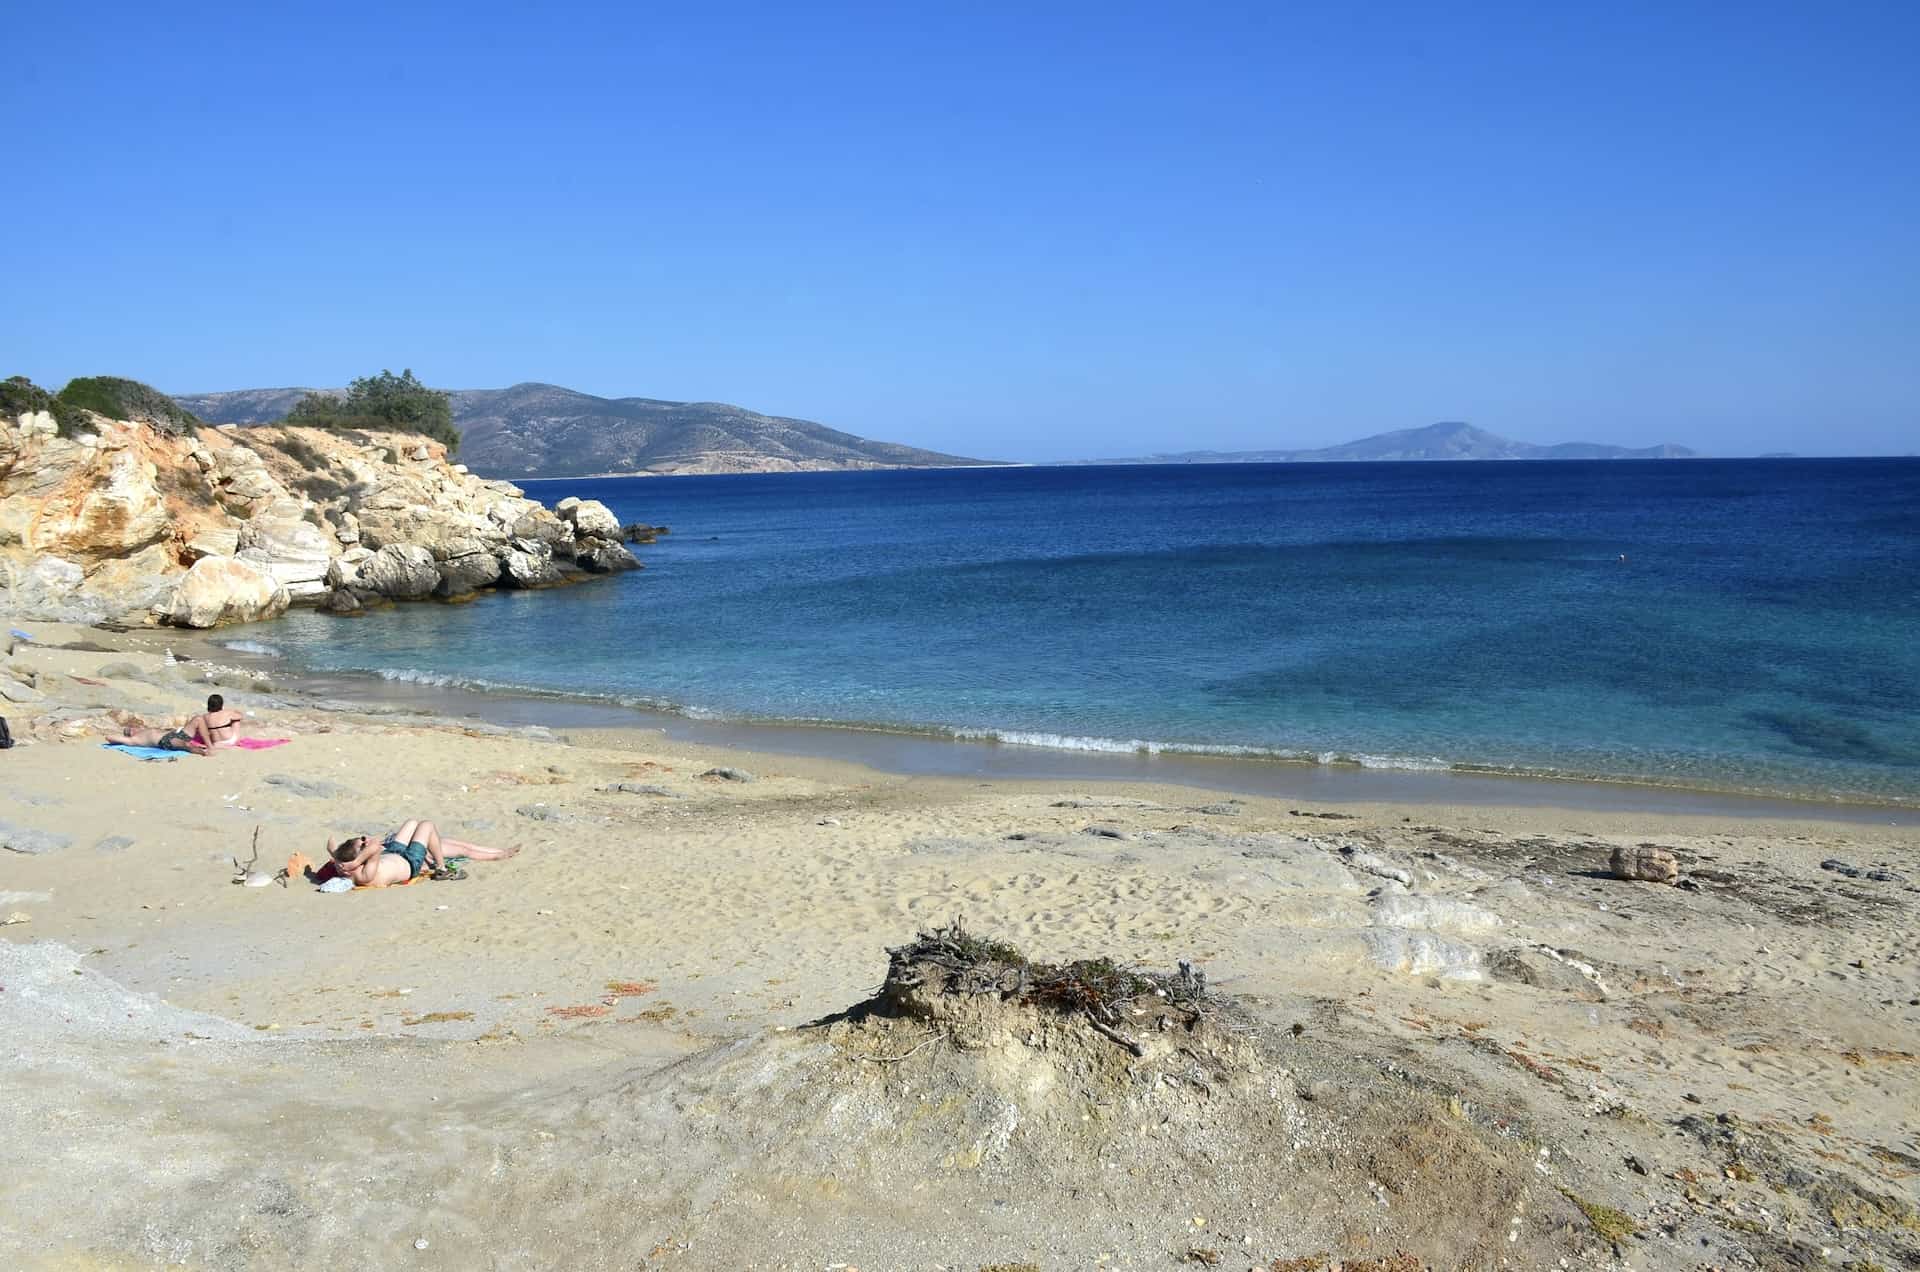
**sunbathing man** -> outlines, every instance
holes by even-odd
[[[517,855],[518,848],[498,849],[442,837],[431,821],[409,820],[376,844],[366,835],[351,837],[336,845],[330,838],[327,845],[328,857],[335,871],[362,887],[380,887],[409,882],[425,871],[437,879],[457,879],[466,877],[455,865],[448,865],[448,855],[475,860],[501,860]]]
[[[141,728],[123,727],[118,732],[107,735],[109,745],[146,747],[187,752],[203,756],[209,754],[209,745],[195,737],[186,729]]]

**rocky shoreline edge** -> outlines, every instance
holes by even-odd
[[[273,618],[298,605],[349,616],[388,602],[467,599],[488,588],[545,588],[641,567],[625,543],[633,534],[599,501],[566,499],[549,508],[510,482],[481,479],[451,460],[443,443],[403,432],[270,426],[241,429],[86,416],[83,427],[64,427],[45,411],[0,418],[0,612],[13,621],[206,628]]]

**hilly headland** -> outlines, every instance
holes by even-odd
[[[461,600],[491,588],[541,588],[639,567],[626,542],[651,528],[624,527],[598,502],[567,499],[550,509],[509,482],[485,480],[451,459],[439,425],[362,414],[326,427],[290,425],[247,430],[208,426],[167,397],[135,382],[105,378],[74,382],[55,396],[18,377],[0,385],[0,611],[11,620],[138,624],[165,622],[199,628],[269,619],[303,603],[347,615],[390,601]],[[431,391],[416,390],[429,405],[443,405]]]
[[[1513,440],[1466,423],[1442,422],[1426,426],[1387,432],[1328,447],[1305,449],[1273,449],[1238,451],[1191,451],[1158,453],[1142,457],[1106,459],[1088,462],[1115,464],[1371,462],[1503,460],[1677,459],[1698,457],[1698,452],[1676,443],[1637,448],[1589,442],[1574,442],[1540,445]]]
[[[461,458],[478,473],[499,477],[535,479],[600,475],[662,475],[974,466],[993,462],[867,439],[807,420],[762,414],[725,403],[671,401],[639,397],[606,398],[550,384],[528,382],[501,389],[450,391],[452,422],[461,435]],[[211,422],[253,425],[282,420],[308,395],[338,391],[287,388],[179,395],[176,401]]]

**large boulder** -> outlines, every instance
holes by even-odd
[[[259,562],[288,589],[294,603],[321,601],[327,593],[326,579],[336,545],[318,525],[306,518],[304,507],[292,499],[278,499],[264,507],[239,531],[237,555]]]
[[[352,587],[396,600],[415,600],[429,598],[440,584],[441,575],[428,548],[412,544],[386,544],[357,566]]]
[[[597,538],[617,541],[621,536],[621,524],[613,513],[602,502],[569,497],[555,505],[554,511],[561,520],[572,524],[577,538]]]
[[[523,514],[512,524],[511,533],[514,538],[553,545],[570,542],[573,536],[572,526],[538,505],[531,505],[531,510]]]
[[[92,454],[73,468],[67,480],[40,501],[28,545],[38,550],[51,552],[86,565],[135,552],[168,536],[173,525],[158,487],[155,463],[115,433],[110,439],[117,445],[103,445],[107,439],[88,439],[96,445],[82,448]]]
[[[79,564],[56,556],[42,555],[24,570],[11,563],[0,569],[0,607],[11,619],[91,623],[99,619],[89,616],[103,608],[96,598],[80,595],[85,573]]]
[[[207,556],[235,556],[240,548],[240,528],[216,528],[201,531],[185,543],[185,551],[192,560]]]
[[[591,539],[575,548],[574,563],[590,573],[603,574],[641,568],[641,563],[623,544],[603,539]]]
[[[566,575],[555,560],[551,545],[537,540],[519,538],[500,557],[501,572],[500,585],[518,588],[535,588],[555,585],[566,581]]]
[[[157,456],[164,457],[164,444],[136,445],[143,440],[122,427],[73,439],[41,437],[0,424],[0,441],[8,458],[0,479],[0,547],[17,547],[24,558],[51,555],[79,564],[85,570],[102,561],[133,553],[172,536],[175,527],[159,487]]]
[[[220,503],[233,516],[245,519],[288,493],[272,476],[259,453],[243,445],[231,444],[212,452],[213,468],[207,475]]]
[[[264,569],[236,558],[206,557],[196,562],[178,582],[166,618],[176,625],[199,628],[269,619],[285,612],[290,602],[287,588]]]
[[[494,586],[500,577],[502,569],[499,559],[489,547],[477,540],[464,540],[448,545],[443,557],[436,554],[436,563],[442,576],[435,593],[443,598],[458,598],[472,595],[481,589]]]
[[[330,589],[352,588],[357,585],[359,566],[376,555],[372,550],[362,547],[354,547],[348,549],[330,562],[325,580]]]
[[[169,544],[155,544],[127,557],[106,561],[88,571],[85,586],[87,593],[105,603],[107,620],[144,623],[164,614],[180,579],[180,562]]]

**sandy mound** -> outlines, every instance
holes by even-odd
[[[731,1266],[797,1266],[816,1255],[867,1267],[1092,1264],[1102,1254],[1265,1268],[1275,1261],[1401,1257],[1398,1266],[1492,1266],[1519,1248],[1531,1267],[1605,1244],[1537,1167],[1543,1155],[1513,1122],[1485,1126],[1453,1092],[1306,1032],[1271,1036],[1190,973],[1153,977],[1097,961],[1048,966],[949,928],[894,951],[885,985],[873,999],[815,1026],[751,1039],[583,1101],[548,1106],[549,1125],[595,1128],[591,1154],[546,1154],[538,1195],[506,1200],[606,1240],[614,1180],[630,1202],[628,1226],[657,1232],[661,1208],[684,1217],[673,1238],[727,1249]]]

